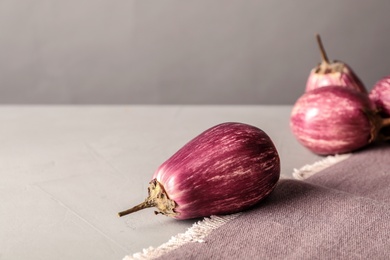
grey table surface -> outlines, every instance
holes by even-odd
[[[148,183],[157,167],[188,141],[208,128],[223,122],[233,121],[251,124],[263,129],[273,140],[281,158],[282,174],[291,177],[293,170],[322,159],[301,146],[290,133],[289,122],[291,106],[190,106],[186,105],[148,106],[135,105],[103,106],[0,106],[0,259],[122,259],[125,255],[135,253],[151,246],[156,247],[169,240],[172,236],[185,231],[197,220],[178,221],[161,215],[155,216],[152,209],[147,209],[122,218],[117,217],[117,212],[143,201],[147,193]]]

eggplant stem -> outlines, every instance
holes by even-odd
[[[382,118],[381,124],[381,128],[385,127],[390,126],[390,118]]]
[[[121,217],[146,208],[155,207],[159,210],[155,212],[156,214],[160,213],[169,216],[174,217],[178,215],[175,211],[176,204],[175,201],[171,200],[165,190],[162,184],[155,179],[154,179],[149,183],[148,192],[148,196],[145,201],[135,206],[134,207],[118,213],[118,216]]]
[[[329,64],[329,60],[326,52],[322,42],[321,38],[319,34],[316,34],[316,37],[317,41],[320,51],[322,60],[325,64]]]
[[[120,217],[136,212],[140,210],[156,206],[155,204],[150,201],[146,200],[145,201],[129,209],[119,212],[118,215]]]
[[[380,130],[382,130],[384,128],[389,128],[390,126],[390,118],[381,118],[380,125]],[[384,133],[380,133],[378,137],[379,140],[382,141],[390,141],[390,135]]]
[[[383,134],[381,134],[379,135],[377,140],[382,141],[389,141],[390,140],[390,136]]]

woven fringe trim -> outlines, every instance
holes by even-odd
[[[209,235],[211,231],[218,228],[242,214],[241,212],[235,214],[220,216],[212,216],[209,218],[204,218],[203,220],[196,223],[184,233],[181,233],[177,235],[172,237],[169,241],[163,244],[156,248],[150,247],[145,249],[141,252],[133,254],[132,256],[128,255],[123,258],[123,260],[140,259],[154,259],[159,257],[188,243],[193,242],[203,243],[205,242],[204,238]],[[280,177],[282,179],[287,179],[288,177],[281,174]]]
[[[221,216],[212,216],[209,218],[204,218],[203,220],[193,224],[185,233],[181,233],[177,235],[172,237],[169,241],[163,244],[156,248],[150,247],[141,251],[143,252],[136,253],[131,256],[129,255],[123,258],[123,260],[138,259],[154,259],[163,255],[188,243],[193,242],[203,243],[205,242],[204,238],[211,233],[212,230],[216,229],[230,221],[238,217],[242,213],[237,213],[229,215]]]
[[[294,169],[293,173],[292,174],[295,179],[302,180],[306,179],[309,177],[314,175],[320,171],[325,169],[326,168],[344,160],[350,157],[351,156],[350,152],[349,154],[333,155],[328,156],[321,160],[314,163],[310,165],[306,165],[299,169]]]

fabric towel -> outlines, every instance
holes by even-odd
[[[333,165],[306,179],[307,182],[343,191],[360,196],[361,196],[390,203],[390,147],[388,143],[373,146],[355,153],[344,162]]]
[[[390,205],[389,201],[390,193],[390,147],[386,145],[379,145],[353,154],[348,158],[314,175],[303,181],[288,179],[280,180],[275,190],[268,198],[257,206],[245,212],[215,229],[202,239],[202,243],[190,242],[161,255],[156,259],[337,259],[390,259]],[[148,258],[148,255],[138,256]]]

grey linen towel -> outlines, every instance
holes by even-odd
[[[347,192],[353,194],[370,198],[375,200],[379,200],[390,203],[390,146],[387,142],[379,145],[373,146],[355,153],[344,162],[333,165],[312,176],[305,180],[307,182]]]
[[[287,180],[281,180],[273,193],[262,203],[213,231],[204,239],[206,243],[188,243],[164,255],[157,259],[390,259],[390,209],[389,168],[390,148],[386,146],[378,146],[352,155],[351,157],[311,177],[307,181]]]

